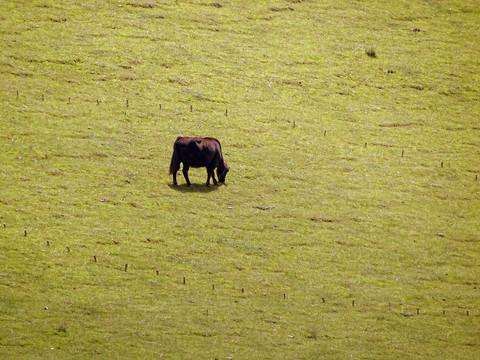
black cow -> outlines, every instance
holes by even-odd
[[[213,170],[217,169],[218,181],[224,183],[226,175],[230,169],[223,158],[220,142],[217,139],[209,137],[178,137],[175,142],[173,148],[173,152],[170,165],[169,174],[173,176],[173,184],[177,185],[176,175],[180,167],[180,163],[184,163],[182,171],[188,186],[191,185],[188,175],[189,167],[207,167],[207,179],[206,186],[210,186],[210,177],[216,186],[217,181]]]

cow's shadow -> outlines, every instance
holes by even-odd
[[[174,185],[170,183],[168,186],[173,190],[179,191],[185,193],[206,193],[210,192],[215,191],[221,186],[223,186],[223,184],[213,185],[207,186],[203,183],[204,184],[197,184],[193,183],[189,186],[185,183],[177,185]]]

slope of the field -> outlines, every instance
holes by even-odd
[[[132,358],[193,359],[473,359],[480,355],[480,123],[480,30],[478,1],[217,1],[5,1],[0,2],[0,347],[1,359]],[[177,136],[217,136],[231,170],[224,186],[205,188],[206,169],[190,169],[191,188],[179,173],[179,187],[173,187],[168,171],[173,142]]]

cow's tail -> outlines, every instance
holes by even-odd
[[[169,175],[173,175],[172,174],[177,171],[179,163],[178,144],[176,141],[174,144],[174,148],[173,153],[171,159],[169,171]]]

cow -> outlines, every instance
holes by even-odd
[[[217,139],[209,137],[177,137],[174,143],[172,156],[170,165],[169,174],[173,176],[173,185],[177,185],[176,175],[180,167],[180,163],[183,163],[182,171],[188,186],[191,185],[188,175],[188,171],[190,167],[198,168],[201,167],[206,167],[207,171],[207,179],[206,186],[210,186],[210,178],[212,178],[214,184],[223,183],[228,172],[229,168],[223,158],[221,144]],[[215,177],[214,170],[217,169],[218,183]]]

